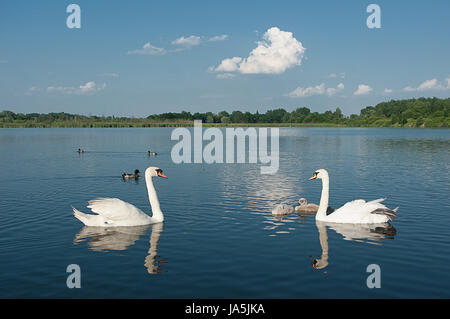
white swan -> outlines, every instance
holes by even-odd
[[[380,203],[385,199],[379,199],[368,202],[361,199],[349,202],[332,213],[327,216],[327,211],[329,199],[329,177],[328,172],[324,169],[318,169],[309,180],[322,179],[322,191],[319,209],[316,215],[316,220],[337,223],[351,223],[362,224],[385,223],[396,218],[396,212],[398,207],[392,210]]]
[[[152,178],[157,176],[167,178],[162,172],[162,170],[156,167],[148,167],[145,172],[145,177],[151,209],[153,213],[151,217],[133,205],[116,198],[101,198],[89,201],[88,207],[97,215],[91,214],[86,214],[79,211],[73,207],[74,216],[87,226],[111,227],[114,226],[135,226],[152,224],[162,222],[164,219],[155,189],[152,182]]]

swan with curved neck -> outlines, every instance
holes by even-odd
[[[327,214],[329,199],[329,177],[328,172],[324,169],[320,169],[315,171],[313,175],[309,180],[320,179],[322,180],[322,192],[319,207],[316,216],[316,220],[338,223],[356,223],[360,224],[383,223],[393,220],[397,217],[396,212],[398,207],[392,210],[380,203],[385,199],[379,199],[367,202],[361,199],[352,201],[347,203],[332,213],[328,215]]]
[[[164,175],[162,170],[156,167],[148,167],[145,172],[145,177],[149,200],[152,212],[153,213],[151,217],[146,214],[141,210],[133,205],[116,198],[101,198],[89,201],[89,205],[87,206],[94,214],[86,214],[79,211],[75,208],[73,208],[74,216],[87,226],[107,227],[122,226],[137,226],[158,223],[164,221],[164,216],[161,210],[159,201],[152,180],[153,177],[159,177],[168,178]]]

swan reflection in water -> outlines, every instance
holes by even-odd
[[[327,227],[342,235],[344,240],[350,240],[382,245],[381,240],[386,238],[389,239],[394,239],[397,230],[389,223],[377,224],[355,224],[331,223],[316,221],[316,225],[319,233],[319,239],[322,250],[322,254],[319,259],[313,258],[312,261],[312,265],[314,269],[323,269],[327,267],[329,262],[328,261],[329,248],[328,243]]]
[[[157,224],[138,226],[116,227],[100,227],[84,226],[74,238],[74,245],[89,239],[88,246],[90,250],[97,251],[122,251],[127,249],[135,243],[151,226],[151,233],[149,242],[150,246],[144,261],[144,265],[147,269],[149,274],[155,274],[164,272],[162,265],[168,262],[166,259],[160,259],[157,253],[158,244],[163,228],[163,223],[155,223]]]

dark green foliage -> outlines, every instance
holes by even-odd
[[[340,108],[336,108],[334,112],[329,110],[323,113],[313,112],[307,107],[300,107],[290,112],[280,108],[269,110],[265,113],[255,113],[234,111],[230,114],[224,110],[217,114],[210,112],[193,114],[190,112],[153,114],[145,118],[134,118],[107,116],[89,116],[63,113],[55,113],[41,114],[35,113],[25,114],[6,111],[0,112],[0,127],[148,127],[185,126],[192,125],[193,120],[201,120],[208,125],[249,124],[254,125],[263,124],[281,126],[306,126],[310,125],[321,126],[325,125],[360,126],[438,127],[448,127],[450,123],[450,98],[445,99],[433,98],[418,98],[420,99],[394,100],[380,103],[375,106],[368,106],[362,109],[359,115],[352,114],[348,117],[344,116]]]

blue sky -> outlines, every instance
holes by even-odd
[[[240,110],[253,112],[282,107],[289,110],[305,106],[319,112],[340,107],[345,114],[358,113],[361,108],[387,100],[425,96],[448,97],[450,92],[449,1],[189,1],[18,1],[0,2],[0,108],[20,112],[65,112],[85,114],[139,116],[171,111],[212,112]],[[81,29],[68,29],[66,8],[71,2],[81,6]],[[381,7],[381,29],[368,29],[366,7],[373,2]],[[250,57],[259,45],[273,53],[269,62],[281,68],[265,67],[266,60],[256,58],[257,64],[250,65]],[[246,63],[233,65],[226,73],[220,66],[223,60],[239,56]],[[297,48],[293,55],[284,45]],[[244,65],[257,66],[249,73]],[[269,29],[275,30],[272,37],[266,36]],[[286,56],[278,56],[278,52],[286,52]]]

